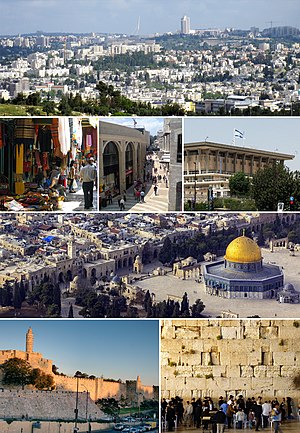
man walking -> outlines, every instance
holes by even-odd
[[[83,167],[81,168],[80,173],[80,179],[82,183],[82,187],[84,195],[84,209],[89,209],[93,207],[93,191],[94,183],[96,180],[97,175],[97,171],[96,167],[94,163],[94,158],[90,157],[91,158],[87,159],[87,164]]]

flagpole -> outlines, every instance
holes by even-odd
[[[233,144],[235,147],[235,128],[233,131]]]

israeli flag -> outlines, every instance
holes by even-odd
[[[243,139],[244,137],[244,133],[236,129],[234,129],[234,136],[238,138]]]

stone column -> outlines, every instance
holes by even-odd
[[[120,143],[119,154],[119,176],[120,190],[121,195],[125,189],[126,191],[126,179],[125,168],[126,164],[125,161],[126,143],[123,139]]]

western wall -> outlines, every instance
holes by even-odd
[[[178,396],[187,399],[209,396],[216,400],[220,395],[227,396],[231,394],[236,396],[241,394],[246,397],[280,398],[290,396],[298,405],[300,394],[300,389],[296,389],[293,383],[293,378],[300,373],[300,321],[286,320],[246,320],[206,319],[204,320],[166,320],[162,322],[161,337],[161,391],[162,397],[167,398]]]

